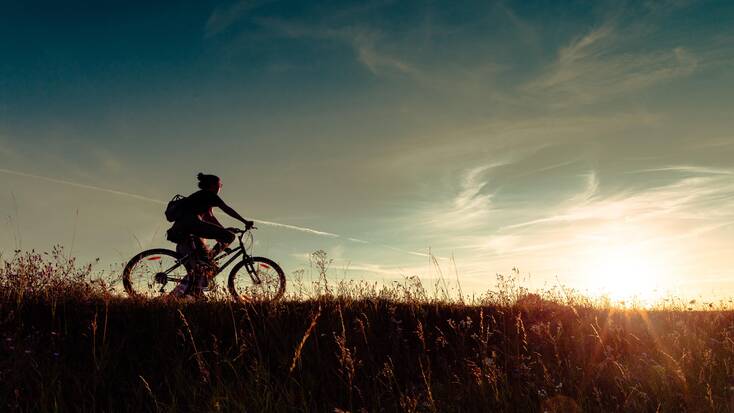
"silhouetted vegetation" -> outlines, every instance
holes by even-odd
[[[468,304],[436,294],[429,296],[415,277],[387,287],[364,283],[331,283],[326,276],[306,286],[297,273],[291,280],[289,299],[279,303],[236,304],[223,298],[200,301],[132,300],[114,293],[107,283],[91,281],[92,267],[80,266],[57,250],[50,254],[18,253],[3,262],[0,278],[0,411],[354,411],[732,411],[734,407],[734,313],[724,310],[690,311],[683,304],[654,310],[620,309],[558,289],[530,294],[505,276],[498,280],[499,289]],[[326,273],[329,264],[325,255],[316,257]]]

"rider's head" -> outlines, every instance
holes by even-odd
[[[218,176],[200,173],[197,175],[198,181],[198,186],[200,189],[212,192],[217,193],[219,192],[222,186],[221,180]]]

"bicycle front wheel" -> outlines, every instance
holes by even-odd
[[[187,275],[186,268],[182,265],[178,265],[179,254],[174,251],[166,249],[151,249],[138,254],[129,261],[123,272],[123,284],[126,292],[131,296],[137,296],[151,298],[170,293]]]
[[[278,264],[268,258],[260,257],[253,257],[248,261],[241,261],[232,269],[229,276],[228,285],[229,291],[236,302],[258,301],[276,301],[282,298],[285,291],[286,281],[284,272]]]

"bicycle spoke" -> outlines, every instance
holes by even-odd
[[[271,300],[279,297],[281,292],[281,284],[283,281],[278,271],[270,265],[260,262],[252,262],[251,264],[240,266],[232,281],[232,286],[235,290],[237,295],[244,300]]]
[[[186,277],[186,271],[184,265],[178,265],[178,258],[174,256],[165,254],[153,254],[149,256],[144,256],[131,268],[128,274],[130,285],[135,294],[147,297],[154,297],[159,295],[168,293],[176,287],[176,285]]]

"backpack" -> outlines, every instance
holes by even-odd
[[[165,212],[166,219],[170,222],[174,222],[182,217],[184,212],[185,202],[184,202],[187,198],[179,194],[176,194],[167,205]]]

